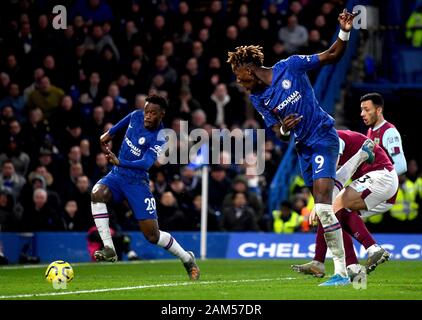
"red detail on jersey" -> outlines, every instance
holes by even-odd
[[[385,147],[382,142],[383,142],[383,136],[386,130],[390,129],[391,128],[396,128],[395,126],[387,121],[381,126],[381,127],[376,130],[374,130],[371,128],[369,128],[367,133],[367,137],[374,141],[375,143],[380,145],[384,150],[391,161],[393,164],[393,161],[390,156],[387,149]]]
[[[343,153],[340,157],[339,161],[339,165],[341,166],[357,153],[368,138],[362,134],[348,130],[337,130],[339,136],[345,143],[345,147]],[[375,161],[371,164],[366,163],[362,163],[358,168],[352,178],[354,180],[363,176],[367,173],[373,171],[386,169],[390,171],[394,170],[394,167],[386,152],[379,146],[375,145],[374,151],[375,155]]]
[[[400,154],[401,150],[400,152],[400,147],[397,147],[397,146],[393,148],[393,155],[395,155]]]

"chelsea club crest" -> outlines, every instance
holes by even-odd
[[[282,87],[287,90],[288,89],[291,87],[291,81],[286,79],[282,81]]]
[[[145,143],[145,137],[141,137],[138,141],[139,144],[142,145]]]

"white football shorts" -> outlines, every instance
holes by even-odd
[[[385,202],[395,195],[398,189],[398,177],[395,170],[389,171],[386,169],[380,170],[372,171],[353,181],[349,186],[353,188],[357,192],[361,193],[361,197],[364,201],[367,207],[368,214],[363,214],[366,211],[361,211],[362,216],[367,217],[376,214],[382,213],[389,210],[391,208],[391,204]],[[369,213],[373,214],[368,215]]]

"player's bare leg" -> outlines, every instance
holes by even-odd
[[[112,194],[110,190],[106,185],[100,184],[96,184],[93,189],[91,193],[91,204],[92,214],[100,236],[103,242],[104,248],[99,250],[95,251],[94,256],[97,261],[104,261],[113,262],[117,261],[117,256],[112,239],[109,226],[109,215],[107,209],[106,203],[110,202],[112,198]]]
[[[169,233],[159,230],[158,224],[157,220],[153,219],[148,220],[140,220],[139,223],[140,228],[145,237],[150,243],[155,244],[163,248],[179,258],[182,262],[191,280],[198,280],[200,276],[200,270],[196,263],[195,257],[192,251],[185,251],[180,245]]]
[[[334,180],[330,178],[322,178],[314,180],[313,193],[315,200],[315,211],[324,229],[324,236],[328,247],[332,253],[333,257],[335,272],[334,276],[326,282],[319,285],[323,286],[329,286],[346,285],[350,283],[347,273],[346,266],[342,230],[339,222],[334,213],[332,203],[332,197],[334,185]]]
[[[367,210],[367,206],[365,202],[362,198],[362,192],[358,192],[351,187],[347,187],[347,188],[341,191],[335,200],[333,205],[334,209],[341,208],[347,208],[358,211],[361,210]],[[387,251],[375,243],[370,246],[367,249],[368,256],[366,266],[367,272],[368,274],[374,270],[378,265],[383,263],[389,260],[392,255]]]

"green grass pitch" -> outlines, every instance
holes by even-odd
[[[291,263],[303,263],[305,260],[216,260],[197,261],[201,269],[201,279],[197,282],[190,281],[181,263],[177,260],[165,260],[94,264],[96,263],[73,264],[75,277],[65,290],[56,290],[44,279],[45,265],[33,266],[12,266],[0,267],[0,300],[11,299],[36,299],[49,300],[56,299],[75,300],[105,299],[146,300],[259,300],[316,299],[357,299],[361,300],[378,299],[422,299],[422,261],[390,261],[380,266],[368,276],[367,289],[356,290],[352,286],[335,288],[331,287],[319,287],[317,285],[328,278],[320,279],[295,273],[290,268]],[[328,274],[332,272],[332,260],[326,262]]]

